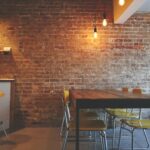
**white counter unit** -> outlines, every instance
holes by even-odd
[[[14,96],[13,91],[14,91],[13,84],[14,79],[0,79],[0,90],[2,94],[1,93],[0,100],[0,120],[3,121],[5,129],[10,129],[12,126],[13,116],[13,112],[14,112],[12,108],[13,108],[14,103],[13,100],[14,102],[13,97],[14,97],[13,94]]]

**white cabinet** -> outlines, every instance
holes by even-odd
[[[13,102],[13,98],[12,94],[15,95],[11,92],[13,92],[13,87],[14,79],[0,79],[0,90],[2,94],[1,93],[0,99],[0,121],[3,121],[5,129],[10,129],[12,125],[12,121],[13,113],[12,108]]]

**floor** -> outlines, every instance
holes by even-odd
[[[62,140],[62,139],[59,134],[59,129],[57,128],[24,128],[8,135],[8,137],[0,137],[0,150],[61,150]],[[93,142],[87,142],[87,140],[85,140],[80,144],[81,150],[101,150],[101,145],[99,139],[97,138],[96,142],[92,140],[91,141]],[[145,143],[142,137],[143,136],[142,132],[138,132],[140,133],[135,133],[137,134],[136,139],[136,143],[134,144],[138,147],[140,147],[144,144],[145,146]],[[69,141],[67,145],[67,150],[75,150],[74,147],[74,143],[73,141]],[[121,146],[130,146],[130,140],[128,137],[127,140],[123,140]],[[111,150],[111,141],[109,137],[108,139],[109,150],[110,148]],[[108,131],[106,135],[110,136],[111,132],[112,131]],[[148,132],[148,135],[150,139],[150,132]],[[87,135],[87,133],[84,133],[83,136]]]
[[[0,150],[60,150],[61,146],[61,139],[59,135],[59,130],[56,128],[25,128],[10,134],[9,133],[8,137],[2,137],[0,140]]]

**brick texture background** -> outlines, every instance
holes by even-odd
[[[45,124],[55,125],[59,122],[62,115],[61,99],[63,89],[72,87],[77,88],[97,88],[101,89],[106,88],[119,88],[123,86],[131,87],[140,87],[147,90],[150,86],[150,13],[137,13],[130,18],[124,25],[117,25],[113,24],[113,13],[112,0],[102,1],[92,0],[24,0],[0,0],[0,49],[6,46],[12,47],[12,55],[4,55],[0,54],[0,78],[15,78],[16,87],[15,98],[15,119],[18,125],[22,125]],[[96,14],[97,19],[98,39],[93,39],[93,21]],[[102,27],[102,12],[106,11],[108,19],[108,27]]]

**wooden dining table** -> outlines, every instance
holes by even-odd
[[[76,150],[79,150],[79,129],[80,119],[79,117],[80,109],[84,108],[150,108],[150,95],[140,94],[135,94],[128,92],[122,92],[118,90],[106,89],[102,90],[96,89],[72,89],[68,92],[70,92],[70,98],[71,102],[76,109],[76,143]]]

